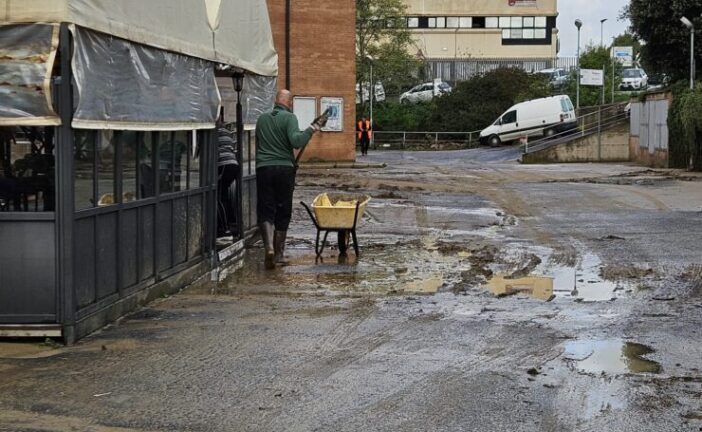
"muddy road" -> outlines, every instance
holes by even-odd
[[[299,174],[296,200],[309,202],[321,191],[341,190],[373,196],[359,231],[361,257],[340,258],[332,241],[320,261],[314,258],[314,228],[303,208],[296,204],[289,249],[291,265],[267,273],[262,269],[260,244],[248,249],[246,266],[215,284],[204,280],[179,294],[157,302],[71,347],[2,342],[0,348],[0,431],[555,431],[701,431],[702,421],[702,177],[681,171],[647,169],[631,165],[584,164],[523,166],[517,163],[518,150],[507,147],[448,152],[388,152],[372,154],[361,162],[386,163],[386,168],[347,170],[305,170]]]

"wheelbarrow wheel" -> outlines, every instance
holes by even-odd
[[[351,233],[347,230],[342,230],[338,232],[338,247],[340,255],[346,255],[350,241]]]

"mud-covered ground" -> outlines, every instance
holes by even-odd
[[[603,164],[521,166],[514,148],[442,152],[375,153],[362,162],[387,163],[387,168],[301,171],[296,200],[310,201],[320,192],[341,190],[373,196],[359,229],[360,257],[339,258],[333,239],[320,260],[314,260],[314,227],[300,205],[296,205],[289,249],[290,265],[271,272],[262,271],[260,245],[249,250],[245,268],[215,284],[204,281],[171,298],[163,299],[72,347],[0,342],[0,431],[700,431],[702,422],[702,177],[685,172]]]

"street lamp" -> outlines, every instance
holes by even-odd
[[[374,127],[373,116],[373,109],[374,89],[373,72],[373,68],[374,58],[368,54],[365,58],[369,60],[370,68],[370,87],[369,91],[370,95],[370,117],[371,131]],[[373,146],[374,136],[375,134],[373,133],[370,138],[370,145]]]
[[[582,26],[582,22],[580,19],[576,19],[574,23],[576,27],[578,32],[577,43],[577,67],[576,65],[577,73],[576,99],[576,108],[580,109],[580,83],[581,79],[580,62],[580,31]]]
[[[600,20],[601,26],[601,46],[604,47],[603,31],[604,25],[605,22],[609,20],[606,18]]]
[[[690,42],[690,89],[694,91],[695,69],[694,46],[694,26],[692,22],[687,18],[683,16],[680,20],[690,31],[690,37],[691,41]]]

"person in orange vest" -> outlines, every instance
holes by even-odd
[[[368,155],[368,149],[372,136],[372,127],[371,122],[364,117],[362,117],[357,124],[357,136],[360,143],[362,155]]]

